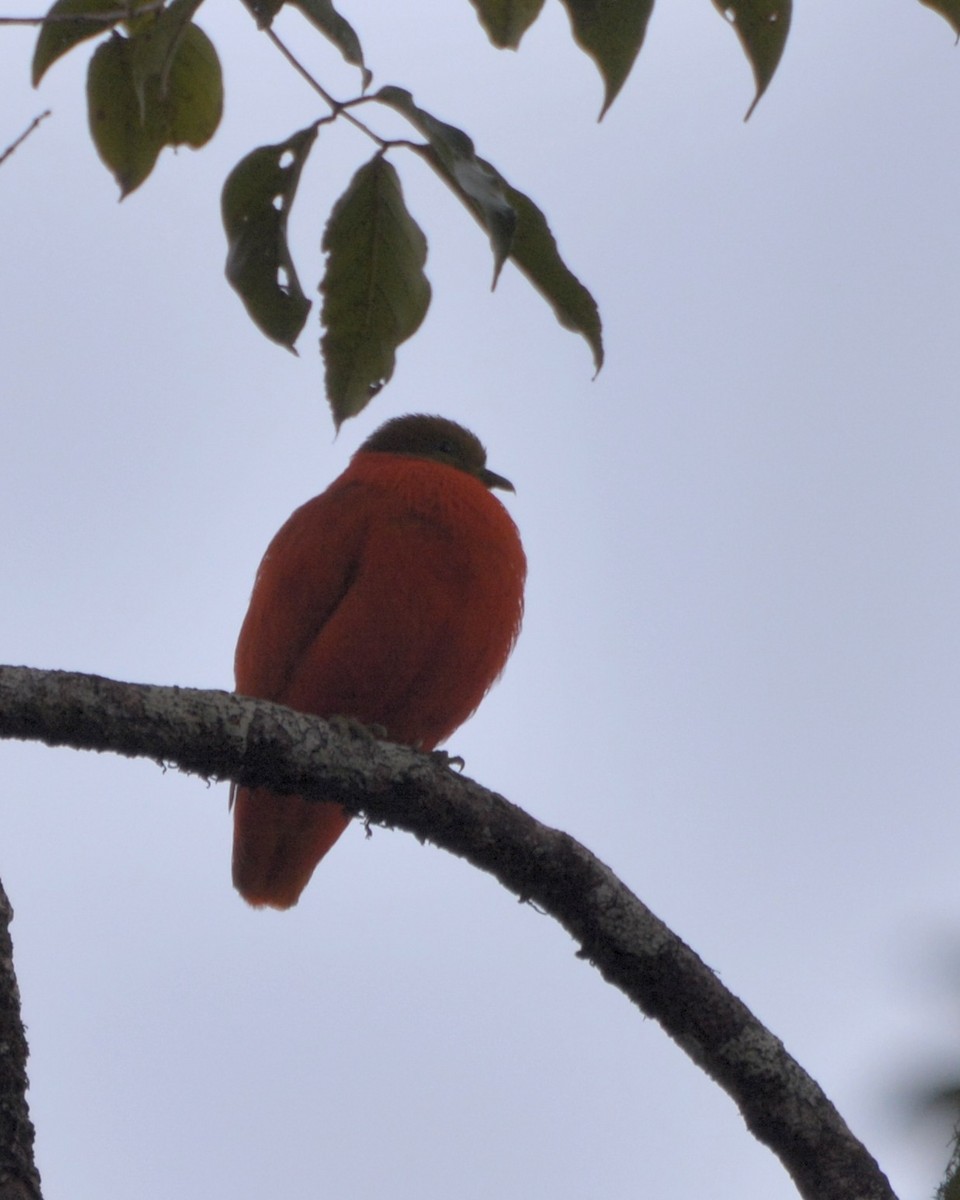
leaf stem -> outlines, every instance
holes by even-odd
[[[366,97],[358,97],[351,101],[341,102],[332,97],[319,82],[296,57],[271,27],[263,30],[275,46],[297,72],[321,97],[331,108],[333,117],[342,116],[377,144],[381,149],[385,149],[389,144],[349,111],[351,106],[362,101]]]

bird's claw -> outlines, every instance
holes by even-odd
[[[462,771],[465,766],[465,761],[463,757],[459,755],[451,755],[443,750],[431,750],[430,755],[431,759],[439,765],[448,769]]]

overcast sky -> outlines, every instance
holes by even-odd
[[[427,234],[434,306],[381,398],[335,439],[323,396],[314,314],[295,358],[258,335],[224,280],[219,185],[244,152],[303,128],[323,110],[237,4],[211,0],[198,16],[225,61],[226,118],[209,148],[164,154],[152,178],[124,203],[89,143],[82,100],[87,47],[54,66],[37,95],[28,88],[33,32],[6,28],[0,37],[0,144],[6,145],[46,106],[55,112],[1,169],[0,660],[159,683],[229,687],[236,634],[262,550],[291,509],[326,486],[380,421],[405,411],[439,411],[476,429],[518,494],[507,498],[531,561],[525,630],[504,678],[450,745],[473,776],[591,847],[708,962],[818,1080],[906,1198],[930,1195],[946,1157],[947,1128],[910,1112],[915,1089],[960,1072],[960,639],[960,245],[960,58],[948,24],[914,0],[800,0],[781,70],[746,126],[753,81],[734,35],[706,0],[661,3],[632,78],[600,126],[601,82],[552,2],[515,55],[492,49],[467,2],[342,7],[360,31],[376,82],[407,85],[422,106],[472,133],[482,154],[546,210],[567,261],[596,294],[605,318],[608,365],[594,383],[589,353],[509,265],[492,297],[487,241],[430,171],[395,154],[409,205]],[[253,912],[230,887],[227,792],[142,762],[3,744],[0,872],[17,912],[13,932],[31,1048],[31,1099],[47,1200],[315,1197],[381,1200],[793,1197],[780,1164],[746,1132],[733,1103],[583,961],[564,932],[466,865],[399,833],[348,831],[291,913]],[[369,147],[349,130],[323,131],[305,173],[291,231],[302,284],[314,290],[324,216]],[[278,25],[337,96],[357,87],[336,54],[288,13]]]

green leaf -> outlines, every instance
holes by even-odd
[[[274,18],[283,6],[284,0],[242,0],[245,6],[255,18],[258,29],[262,30],[270,27]]]
[[[431,163],[472,211],[488,233],[494,257],[493,287],[512,246],[517,216],[505,193],[500,178],[476,156],[473,142],[467,134],[453,126],[439,120],[416,106],[410,92],[396,86],[388,86],[380,89],[374,98],[401,112],[427,139],[434,154]]]
[[[169,62],[165,82],[153,75],[143,82],[142,98],[138,92],[136,64],[140,34],[128,39],[115,34],[97,49],[89,65],[87,81],[88,120],[96,149],[117,180],[123,198],[141,184],[151,172],[161,149],[166,145],[188,144],[196,148],[206,143],[217,129],[222,111],[222,79],[218,57],[212,44],[196,24],[186,26]]]
[[[466,206],[494,242],[497,274],[504,259],[509,256],[551,305],[561,325],[583,335],[590,346],[597,371],[603,363],[602,327],[595,299],[563,262],[543,212],[524,194],[513,188],[493,165],[475,155],[473,143],[465,133],[430,116],[415,105],[409,92],[393,86],[383,88],[373,97],[402,112],[429,141],[421,154]]]
[[[949,22],[957,36],[960,40],[960,0],[920,0],[921,3],[937,12]]]
[[[394,374],[396,348],[417,330],[429,307],[431,288],[423,271],[427,250],[426,238],[406,209],[396,170],[379,154],[359,169],[334,207],[325,230],[322,247],[329,257],[320,289],[324,297],[321,317],[325,330],[321,344],[326,367],[327,393],[337,427],[348,417],[358,414]]]
[[[749,119],[776,71],[788,36],[792,12],[792,0],[712,0],[715,7],[735,29],[753,70],[757,92],[744,118]]]
[[[168,66],[166,86],[162,88],[158,106],[167,119],[165,143],[172,146],[183,144],[199,149],[211,139],[219,126],[223,109],[223,91],[222,72],[214,44],[196,24],[188,24]]]
[[[312,24],[337,47],[346,62],[359,68],[362,76],[362,86],[365,91],[372,79],[372,73],[366,68],[359,38],[350,23],[336,11],[331,0],[291,0],[292,4],[301,10]]]
[[[510,186],[490,164],[484,164],[500,178],[507,195],[518,215],[518,222],[510,257],[552,307],[558,320],[563,327],[582,335],[590,346],[596,371],[601,369],[604,359],[601,320],[597,304],[589,291],[569,269],[560,256],[556,242],[544,214],[530,198]]]
[[[57,0],[48,12],[47,19],[40,29],[32,61],[32,84],[37,87],[48,68],[59,58],[81,42],[98,35],[119,22],[120,16],[115,20],[92,19],[91,15],[113,10],[119,13],[126,11],[134,15],[148,0],[140,0],[140,4],[111,3],[111,0]],[[76,19],[65,19],[76,13]]]
[[[643,42],[648,21],[653,8],[653,0],[561,0],[568,12],[575,41],[597,63],[605,84],[605,99],[600,114],[600,120],[612,104],[628,76]]]
[[[498,47],[516,49],[526,31],[539,15],[545,0],[471,0],[483,27],[492,43]]]
[[[317,29],[337,47],[345,61],[359,68],[362,75],[362,88],[366,89],[372,79],[372,73],[365,66],[361,44],[355,31],[348,21],[335,9],[332,0],[287,0],[292,6],[298,8]],[[269,28],[286,0],[243,0],[244,4],[253,14],[260,29]]]
[[[243,301],[252,319],[265,335],[292,350],[312,306],[299,283],[287,241],[287,223],[302,171],[318,132],[314,124],[279,144],[260,147],[244,157],[232,170],[222,190],[222,217],[228,240],[226,276]]]
[[[145,120],[148,88],[152,80],[159,80],[161,95],[166,91],[173,59],[187,26],[202,0],[174,0],[169,6],[157,14],[139,18],[135,25],[135,35],[131,40],[131,63],[134,87],[140,104],[141,120]]]
[[[518,217],[510,258],[552,307],[558,320],[563,327],[582,335],[590,346],[597,372],[601,369],[604,359],[601,322],[597,304],[588,290],[563,262],[544,214],[530,198],[510,185],[492,164],[480,160],[484,168],[496,178]],[[437,168],[431,150],[425,156]],[[473,214],[483,223],[475,209]]]
[[[143,120],[134,84],[129,40],[116,34],[98,48],[89,63],[87,79],[88,117],[93,141],[101,158],[114,175],[124,196],[141,184],[152,170],[163,144],[163,139],[153,122]]]

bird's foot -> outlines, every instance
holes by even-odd
[[[432,750],[428,754],[434,762],[441,766],[451,770],[455,769],[459,771],[463,770],[465,766],[465,761],[463,757],[458,755],[451,755],[443,750]]]

